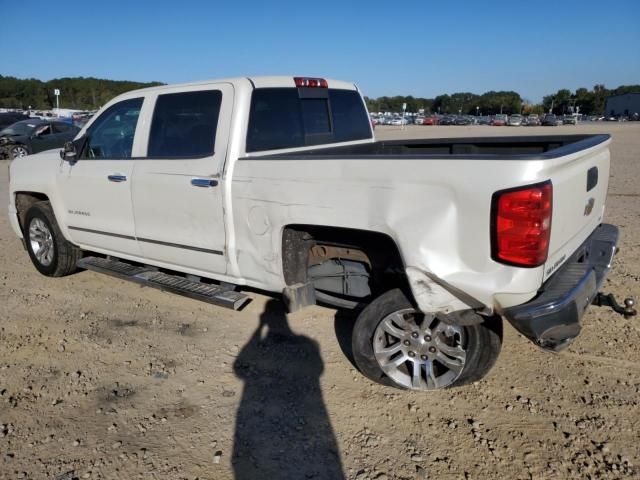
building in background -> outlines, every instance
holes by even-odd
[[[640,92],[635,93],[629,93],[614,95],[607,97],[605,107],[605,115],[616,117],[623,116],[632,117],[635,113],[636,117],[640,114]]]

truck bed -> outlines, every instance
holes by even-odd
[[[544,160],[571,154],[602,143],[611,137],[607,134],[597,134],[595,135],[559,135],[537,136],[479,137],[435,139],[422,139],[383,141],[364,144],[323,148],[272,155],[256,155],[259,157],[303,160],[304,159],[326,159],[344,158],[369,160],[374,159],[389,159],[398,157],[422,159],[435,158],[442,159],[444,154],[450,159],[485,159],[489,157],[494,160],[498,159],[513,160]]]

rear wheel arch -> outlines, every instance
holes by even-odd
[[[285,226],[282,236],[282,249],[283,273],[286,285],[305,284],[310,281],[308,273],[310,267],[334,259],[349,260],[365,264],[370,273],[371,296],[365,303],[391,288],[400,288],[410,296],[411,294],[404,269],[404,263],[398,247],[394,239],[382,232],[358,229],[318,225],[294,224]],[[339,302],[331,305],[338,307],[353,308]]]

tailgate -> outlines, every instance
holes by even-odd
[[[610,154],[609,147],[610,139],[593,147],[554,159],[551,163],[549,173],[553,186],[553,208],[549,254],[544,269],[544,280],[550,277],[576,250],[602,221],[608,187]]]

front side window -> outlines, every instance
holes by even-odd
[[[195,158],[213,155],[214,151],[217,127],[222,97],[221,91],[217,90],[201,91],[158,95],[151,125],[147,156],[153,158]]]
[[[100,115],[87,131],[87,142],[83,154],[83,158],[104,159],[131,159],[134,136],[141,107],[143,102],[143,98],[134,98],[120,102],[112,106]]]
[[[51,124],[44,124],[37,127],[34,132],[34,135],[38,137],[43,137],[51,134],[52,132],[51,128]]]

